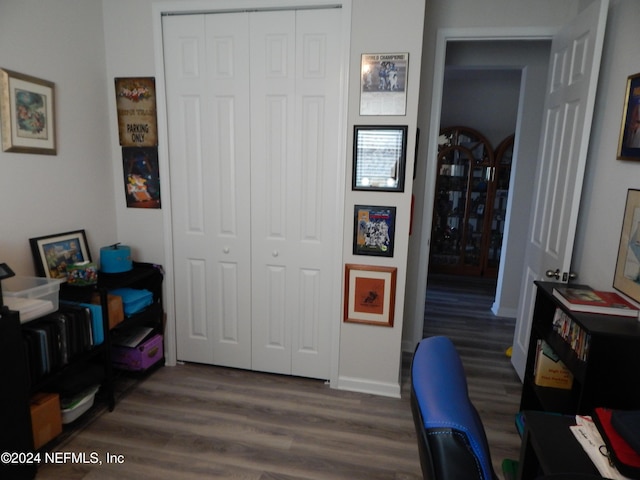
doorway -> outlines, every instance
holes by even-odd
[[[495,291],[494,300],[490,310],[494,315],[504,317],[516,317],[524,246],[529,220],[528,212],[533,192],[531,179],[535,174],[536,158],[551,42],[545,38],[539,39],[475,39],[448,40],[443,48],[444,53],[439,118],[439,127],[467,125],[481,132],[495,150],[500,142],[511,134],[515,134],[513,149],[513,160],[507,200],[501,227],[503,232],[498,267],[487,281],[480,282],[484,290],[488,283]],[[424,215],[433,215],[433,211],[425,208]],[[433,198],[437,195],[433,185]],[[430,158],[436,155],[434,148]]]

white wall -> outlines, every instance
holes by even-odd
[[[590,142],[581,207],[578,223],[572,269],[579,274],[578,281],[599,289],[612,289],[627,190],[640,188],[640,164],[636,161],[622,161],[616,159],[617,148],[627,77],[640,72],[640,30],[637,23],[640,18],[640,3],[636,0],[612,0],[607,25],[594,117],[594,123]]]
[[[421,64],[422,30],[424,14],[424,0],[404,0],[400,2],[389,2],[385,0],[359,0],[353,2],[352,23],[350,87],[349,104],[349,132],[350,140],[347,155],[347,170],[344,235],[344,263],[393,266],[398,268],[397,275],[396,304],[393,328],[349,323],[343,323],[341,328],[339,388],[400,396],[401,346],[404,312],[404,302],[409,226],[410,220],[412,177]],[[364,125],[377,124],[408,125],[407,163],[404,193],[376,193],[351,191],[351,151],[353,138],[352,125]],[[405,116],[359,116],[360,58],[362,53],[381,53],[386,52],[409,52],[407,108]],[[397,206],[394,258],[352,256],[353,208],[354,204]]]
[[[107,82],[100,1],[68,0],[45,2],[34,0],[1,0],[0,5],[0,67],[54,82],[57,152],[56,156],[0,152],[0,262],[6,262],[20,275],[35,275],[28,238],[85,228],[93,260],[99,259],[99,247],[117,241],[109,130]]]
[[[397,297],[404,298],[408,239],[402,232],[408,232],[411,195],[412,162],[415,138],[424,10],[424,0],[405,0],[393,3],[382,0],[354,0],[352,4],[351,18],[352,22],[348,117],[349,144],[345,152],[346,190],[344,247],[345,262],[398,266]],[[395,315],[396,323],[392,329],[341,323],[341,318],[334,319],[340,328],[339,343],[339,379],[334,382],[339,388],[372,391],[387,395],[399,395],[399,382],[403,310],[404,305],[401,300],[396,303]],[[351,192],[351,153],[353,124],[401,124],[410,126],[405,193],[367,194]],[[153,57],[154,43],[151,5],[175,5],[180,2],[154,2],[150,0],[103,0],[107,71],[109,95],[113,96],[113,76],[155,76],[158,72]],[[400,117],[359,117],[360,54],[368,52],[410,52],[408,88],[407,115]],[[121,182],[122,170],[117,138],[115,105],[111,102],[108,107],[112,125],[111,134],[113,177],[115,183],[119,241],[131,245],[141,259],[162,263],[165,256],[166,225],[160,211],[138,211],[126,208],[123,197],[117,189]],[[395,254],[393,259],[382,260],[372,257],[352,257],[351,252],[353,207],[354,203],[369,203],[373,205],[393,205],[398,207]],[[218,2],[205,0],[182,3],[201,10],[211,9],[218,5],[234,5],[224,0]],[[162,191],[169,192],[166,172],[161,170]],[[283,4],[295,5],[295,0],[283,0]],[[163,195],[163,203],[167,200],[168,195]],[[336,278],[335,282],[342,282],[342,278]],[[170,288],[170,279],[165,287]],[[169,311],[169,322],[173,318]]]

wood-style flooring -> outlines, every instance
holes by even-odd
[[[121,395],[114,411],[102,413],[55,446],[55,450],[98,459],[102,464],[61,463],[41,465],[36,478],[43,479],[182,479],[224,478],[265,480],[322,479],[383,479],[406,480],[422,478],[409,400],[407,375],[409,362],[408,356],[405,363],[402,399],[396,399],[331,389],[321,381],[193,364],[161,368],[133,388]],[[504,457],[517,459],[520,442],[513,423],[519,400],[520,385],[504,354],[513,334],[514,320],[494,318],[485,304],[491,293],[456,279],[438,278],[430,281],[425,309],[425,336],[440,334],[449,335],[457,346],[465,364],[471,396],[484,422],[497,472]],[[107,463],[107,454],[118,456],[121,463]]]

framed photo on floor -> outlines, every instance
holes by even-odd
[[[373,266],[367,265],[345,264],[345,273],[344,322],[359,323],[381,326],[392,327],[394,320],[395,298],[397,268],[393,267]]]

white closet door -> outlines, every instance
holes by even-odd
[[[244,368],[251,367],[250,250],[250,177],[248,127],[250,117],[248,18],[247,14],[169,16],[163,19],[169,136],[169,158],[172,192],[172,217],[174,253],[177,359]]]
[[[341,252],[335,248],[333,234],[342,218],[337,204],[340,186],[336,180],[341,163],[338,148],[340,59],[335,57],[340,50],[341,15],[339,9],[290,12],[271,12],[251,15],[251,66],[252,278],[252,317],[253,369],[320,378],[329,378],[331,355],[331,326],[339,317],[340,287],[335,266],[341,263]]]

